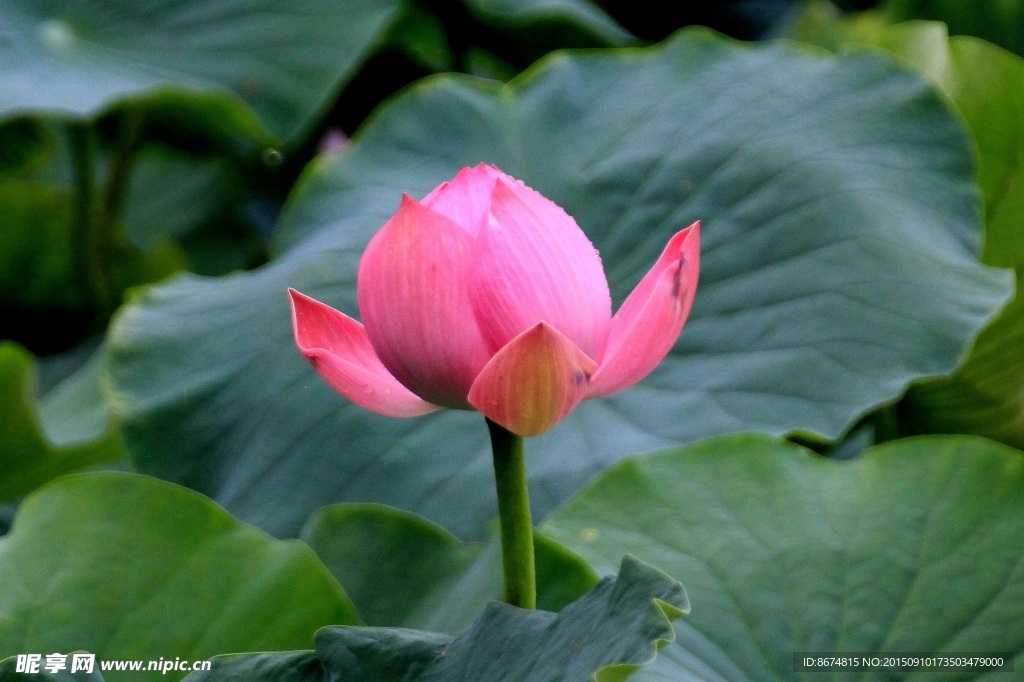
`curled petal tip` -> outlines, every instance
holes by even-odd
[[[333,388],[356,404],[382,415],[394,417],[414,417],[432,412],[440,408],[419,398],[394,378],[382,364],[373,349],[362,325],[348,316],[293,289],[289,289],[295,340],[301,353]]]

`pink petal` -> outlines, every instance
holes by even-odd
[[[596,369],[596,364],[564,335],[546,323],[541,322],[519,335],[497,353],[480,373],[469,394],[469,402],[491,420],[522,436],[533,436],[545,432],[569,414],[583,398],[590,378]]]
[[[422,204],[447,217],[475,237],[478,233],[486,218],[491,195],[497,180],[502,177],[509,178],[495,167],[480,164],[473,168],[465,167],[449,182],[444,183],[436,188],[422,200]]]
[[[605,355],[589,387],[587,398],[603,396],[628,388],[647,376],[664,358],[672,348],[681,332],[690,310],[696,290],[699,270],[699,247],[700,223],[698,222],[673,236],[656,264],[631,293],[613,318]]]
[[[474,310],[489,351],[496,352],[524,331],[543,321],[558,329],[591,358],[600,359],[606,342],[611,316],[611,300],[600,258],[593,246],[571,217],[555,204],[517,181],[502,178],[497,181],[491,199],[488,221],[479,234],[475,243],[472,296]]]
[[[465,398],[477,375],[490,358],[477,325],[467,293],[473,237],[450,220],[406,195],[398,211],[371,240],[360,262],[357,287],[360,313],[369,339],[382,363],[401,383],[428,402],[450,407],[471,409]]]
[[[341,312],[289,288],[291,301],[293,327],[296,343],[301,353],[330,385],[351,401],[369,410],[389,417],[414,417],[434,411],[439,407],[426,402],[408,390],[390,374],[377,357],[361,324]]]

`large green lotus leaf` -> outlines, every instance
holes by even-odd
[[[497,79],[506,80],[520,70],[493,54],[497,52],[514,62],[521,68],[554,49],[570,47],[593,47],[622,46],[638,40],[589,0],[462,0],[458,3],[447,0],[413,0],[404,3],[402,12],[379,43],[378,48],[399,51],[430,72],[452,71],[458,59],[462,71],[479,75],[488,72]],[[471,17],[464,16],[466,9]]]
[[[657,651],[675,638],[672,622],[689,611],[689,603],[683,587],[662,572],[631,557],[624,558],[617,576],[604,579],[595,588],[558,614],[537,610],[525,610],[500,602],[491,602],[483,614],[467,629],[456,635],[443,635],[402,629],[339,627],[325,628],[316,634],[316,651],[325,669],[339,682],[441,681],[477,680],[537,682],[576,681],[614,682],[622,680],[654,659]]]
[[[1024,55],[1024,0],[973,0],[966,2],[959,0],[889,0],[885,3],[886,15],[896,21],[912,19],[938,20],[946,23],[953,34],[974,36],[988,40],[1016,53]]]
[[[211,670],[192,673],[186,678],[191,682],[333,682],[322,665],[314,650],[249,654],[238,654],[218,656],[211,660]]]
[[[947,26],[939,22],[912,21],[867,32],[854,32],[852,40],[881,47],[905,60],[931,79],[952,100],[970,128],[978,149],[978,181],[984,195],[986,226],[982,261],[998,267],[1020,267],[1024,262],[1024,172],[1021,167],[1024,162],[1024,101],[1016,95],[1024,85],[1024,59],[977,38],[963,37],[949,38]],[[848,27],[856,31],[855,23]]]
[[[240,190],[230,172],[219,163],[160,153],[142,155],[135,166],[127,188],[121,222],[124,235],[139,249],[151,249],[165,239],[179,238],[214,218],[230,202],[239,200]]]
[[[98,359],[94,359],[73,376],[54,389],[41,404],[36,402],[35,363],[32,355],[12,342],[0,342],[0,473],[0,501],[10,501],[25,494],[53,478],[88,466],[120,460],[124,455],[120,439],[109,420],[109,410],[100,394]]]
[[[239,522],[201,495],[175,485],[136,474],[106,472],[67,476],[34,493],[23,503],[10,533],[0,543],[0,656],[89,650],[102,660],[153,659],[169,655],[195,660],[236,651],[309,647],[315,631],[323,625],[353,623],[357,619],[351,603],[311,550],[297,541],[279,541]],[[130,673],[111,671],[108,679],[133,679]]]
[[[948,379],[923,381],[912,386],[898,408],[900,427],[911,433],[969,433],[981,435],[1018,447],[1024,447],[1024,362],[1021,356],[1024,348],[1024,296],[1018,295],[979,336],[966,362]]]
[[[992,265],[1016,267],[1019,278],[1024,269],[1024,105],[1019,93],[1024,89],[1024,60],[982,40],[969,37],[948,38],[945,25],[929,22],[910,22],[881,31],[875,38],[875,43],[900,55],[932,77],[953,100],[971,128],[979,151],[979,183],[984,193],[986,208],[986,228],[983,261]],[[1024,447],[1024,362],[1019,351],[1024,345],[1024,297],[1017,296],[979,336],[968,359],[951,377],[914,384],[898,408],[903,426],[909,430],[921,432],[973,433],[993,438],[1017,447]],[[1023,5],[1017,4],[1018,19],[1024,19]]]
[[[19,310],[43,309],[87,312],[94,303],[82,282],[89,251],[83,244],[79,227],[75,222],[75,204],[73,192],[65,187],[24,178],[0,176],[0,307]],[[183,268],[184,258],[178,246],[165,241],[143,252],[126,243],[116,243],[108,256],[110,289],[118,299],[125,288],[162,279]],[[55,327],[55,336],[63,331]]]
[[[44,326],[53,339],[36,344],[34,337],[45,333],[41,330],[24,336],[28,323],[23,318],[63,317],[81,318],[85,327],[90,316],[103,310],[109,303],[119,303],[125,288],[160,280],[185,267],[186,261],[181,249],[168,239],[193,227],[202,218],[210,218],[211,206],[228,194],[223,173],[211,163],[184,163],[179,158],[147,153],[140,156],[126,194],[122,223],[130,239],[116,235],[110,244],[95,250],[96,229],[82,229],[68,146],[63,143],[56,126],[37,119],[19,119],[0,127],[0,162],[0,307],[5,315],[0,335],[27,343],[40,353],[69,347],[61,338],[69,335],[72,343],[77,332],[68,330],[56,321]],[[106,272],[106,290],[113,300],[100,302],[92,268]],[[106,162],[96,160],[97,176],[105,172]],[[102,253],[102,265],[96,263],[96,253]]]
[[[493,532],[487,544],[464,543],[440,527],[413,514],[379,504],[342,504],[324,508],[311,515],[299,537],[310,545],[350,596],[363,622],[376,626],[398,626],[438,632],[456,632],[469,626],[491,600],[501,599],[503,581],[500,538]],[[598,579],[588,565],[572,553],[537,532],[534,537],[537,577],[537,608],[557,612],[593,588]]]
[[[694,607],[690,618],[678,627],[678,642],[648,679],[753,681],[792,680],[794,651],[892,652],[1012,652],[1018,670],[1024,662],[1024,453],[980,438],[935,436],[893,441],[849,461],[835,461],[766,435],[741,433],[621,463],[549,517],[543,530],[587,559],[603,575],[615,570],[615,558],[628,551],[685,582]],[[949,679],[981,679],[981,674],[960,674]],[[894,679],[879,674],[866,679]]]
[[[207,254],[197,252],[197,241],[206,235],[220,238],[225,250],[237,242],[239,251],[253,248],[245,242],[258,240],[250,232],[243,216],[243,204],[251,197],[237,168],[218,159],[203,159],[156,149],[138,156],[132,166],[119,216],[120,229],[125,238],[144,253],[164,248],[169,241],[183,250],[190,271],[205,273],[199,260]],[[222,271],[226,272],[244,268],[237,266]]]
[[[246,220],[244,207],[251,198],[237,169],[221,161],[196,158],[154,150],[139,155],[134,165],[125,196],[120,222],[123,234],[136,248],[147,251],[165,248],[169,240],[182,250],[190,271],[212,275],[250,268],[265,259],[265,243],[254,232]]]
[[[777,28],[783,36],[822,47],[834,53],[850,42],[862,39],[869,41],[875,34],[889,25],[883,12],[876,10],[863,11],[849,14],[843,11],[830,0],[805,0],[797,13]]]
[[[978,39],[964,36],[948,39],[944,25],[932,22],[909,22],[881,31],[873,42],[905,58],[937,81],[960,110],[974,135],[979,155],[979,182],[984,194],[986,213],[985,243],[982,260],[990,265],[1016,268],[1019,277],[1024,271],[1024,97],[1024,59]],[[1024,448],[1024,377],[1024,298],[1018,295],[978,338],[967,361],[951,376],[914,385],[898,409],[906,427],[921,432],[976,433]]]
[[[367,241],[397,207],[403,191],[420,197],[470,163],[493,162],[566,207],[600,249],[616,302],[636,284],[674,232],[703,218],[702,274],[691,318],[671,356],[640,386],[611,398],[586,402],[551,432],[529,441],[527,455],[536,520],[613,462],[629,454],[745,428],[782,434],[799,428],[836,438],[867,409],[898,397],[913,378],[952,371],[976,333],[1009,296],[1011,275],[979,266],[979,208],[970,138],[925,80],[879,55],[828,57],[786,43],[749,47],[695,29],[651,50],[558,53],[507,86],[452,75],[421,82],[377,112],[346,152],[315,163],[292,197],[278,241],[279,260],[253,273],[217,280],[185,277],[145,291],[116,319],[109,342],[113,394],[127,443],[141,469],[204,491],[242,518],[277,534],[294,534],[312,509],[331,501],[375,501],[417,512],[465,538],[479,538],[495,513],[491,457],[481,415],[448,410],[411,421],[380,418],[339,398],[294,350],[285,288],[290,286],[356,315],[356,266]]]
[[[255,682],[394,682],[460,682],[466,680],[500,682],[621,682],[654,660],[659,649],[674,639],[673,621],[689,611],[689,602],[682,586],[657,569],[626,556],[617,577],[606,578],[559,614],[538,610],[525,610],[495,601],[468,628],[455,636],[397,628],[363,627],[329,627],[317,632],[315,659],[311,652],[291,652],[217,658],[211,671],[192,674],[189,682],[222,682],[246,679]]]
[[[0,5],[0,69],[5,74],[0,89],[0,114],[46,111],[89,117],[114,103],[155,93],[161,106],[167,97],[202,117],[213,117],[210,108],[226,113],[239,108],[218,93],[235,93],[257,115],[264,126],[278,138],[294,138],[328,104],[340,83],[348,77],[399,7],[399,0],[256,0],[183,3],[166,0],[90,0],[68,3],[57,0],[3,0]],[[229,114],[243,130],[253,128],[245,110]],[[184,90],[201,94],[194,102],[180,96]]]
[[[610,45],[621,45],[636,41],[635,37],[616,22],[597,5],[587,0],[462,0],[468,9],[485,22],[508,25],[550,25],[549,30],[561,32],[563,40],[569,32],[580,32],[598,39]]]

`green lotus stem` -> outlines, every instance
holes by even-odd
[[[95,311],[105,314],[110,304],[109,280],[106,273],[100,247],[96,242],[93,227],[95,183],[95,157],[94,142],[90,123],[75,121],[67,124],[66,129],[75,175],[75,210],[72,234],[73,249],[78,265],[78,272],[81,286],[90,293]]]
[[[94,134],[90,123],[77,121],[68,124],[67,128],[69,144],[75,172],[75,212],[73,236],[75,253],[78,257],[81,283],[91,294],[96,315],[104,320],[116,306],[113,278],[113,261],[116,248],[123,242],[118,226],[132,166],[138,149],[145,112],[136,106],[125,111],[121,118],[117,146],[112,155],[109,169],[102,191],[97,191],[95,173],[96,156]]]
[[[122,113],[119,126],[117,145],[112,156],[96,221],[96,230],[97,242],[103,245],[106,253],[110,253],[111,249],[121,238],[118,226],[131,172],[138,150],[145,119],[145,110],[137,105],[128,108]]]
[[[504,602],[526,609],[534,609],[536,605],[536,581],[532,523],[526,474],[523,439],[487,418],[492,445],[500,520],[504,581]]]

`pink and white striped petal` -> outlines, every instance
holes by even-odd
[[[469,402],[488,418],[520,436],[534,436],[545,432],[569,414],[584,397],[590,378],[596,370],[596,364],[563,334],[546,323],[541,322],[519,335],[498,351],[477,378],[469,394]]]
[[[345,314],[289,288],[294,336],[300,352],[332,387],[348,399],[364,408],[389,417],[415,417],[435,411],[440,408],[423,400],[411,392],[391,375],[377,357],[361,324]]]
[[[368,336],[382,363],[401,383],[428,402],[448,407],[471,409],[465,398],[477,375],[490,358],[480,333],[469,298],[472,237],[452,221],[406,195],[399,210],[371,240],[360,262],[357,285],[359,309]]]
[[[549,200],[515,180],[502,178],[497,181],[491,198],[489,219],[477,236],[473,258],[472,301],[475,314],[488,349],[495,353],[524,331],[543,321],[556,328],[591,358],[600,360],[608,334],[611,316],[611,300],[601,261],[594,247],[571,217]]]
[[[604,357],[589,387],[586,398],[593,398],[615,393],[636,384],[650,373],[669,353],[682,330],[692,305],[699,273],[699,248],[700,226],[699,222],[673,236],[658,261],[628,297],[611,321],[611,329]]]

